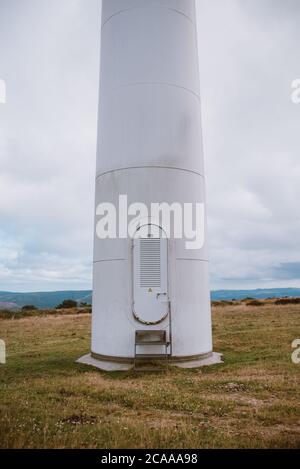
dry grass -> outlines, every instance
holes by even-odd
[[[90,316],[82,314],[29,317],[17,320],[0,319],[0,337],[7,342],[8,364],[0,368],[0,447],[7,448],[193,448],[300,447],[300,365],[291,364],[291,342],[300,336],[300,305],[279,306],[270,301],[261,306],[249,306],[244,302],[214,308],[214,326],[215,350],[224,352],[225,364],[199,370],[169,370],[162,374],[137,375],[133,373],[107,374],[74,363],[75,359],[89,351]]]

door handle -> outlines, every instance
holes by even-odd
[[[158,293],[156,296],[157,300],[160,300],[162,296],[167,297],[168,296],[167,293]]]

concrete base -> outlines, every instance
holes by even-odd
[[[91,356],[91,354],[89,354],[82,357],[78,360],[77,359],[77,363],[95,367],[103,371],[113,372],[114,371],[127,371],[133,368],[133,364],[125,363],[121,363],[106,361],[101,361],[96,359]]]
[[[186,369],[199,368],[205,366],[210,366],[223,363],[223,355],[219,353],[214,352],[210,357],[201,359],[188,361],[184,362],[171,362],[170,365],[173,366]]]
[[[90,353],[80,358],[77,363],[86,365],[94,367],[99,369],[103,371],[111,372],[116,371],[127,371],[133,369],[134,366],[133,363],[121,363],[110,361],[104,361],[93,358]],[[169,365],[185,369],[199,368],[205,366],[210,366],[223,363],[222,359],[223,355],[218,353],[214,353],[209,357],[205,358],[196,360],[187,361],[169,362]]]

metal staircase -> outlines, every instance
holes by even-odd
[[[134,367],[134,371],[160,371],[164,369],[168,364],[168,359],[169,355],[168,351],[170,344],[167,337],[167,332],[164,330],[137,330],[135,334],[135,344]],[[151,348],[157,347],[155,348],[161,347],[164,351],[164,353],[151,353]],[[149,348],[149,353],[138,353],[138,349],[142,347],[145,348]],[[153,364],[150,368],[149,364]],[[155,363],[158,366],[154,366]]]

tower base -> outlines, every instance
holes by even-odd
[[[94,354],[88,354],[77,360],[77,363],[91,366],[100,370],[109,372],[120,371],[126,371],[134,369],[134,359],[120,359],[113,357],[106,357]],[[198,368],[205,366],[209,366],[223,363],[223,354],[213,352],[212,353],[198,356],[179,358],[181,357],[171,357],[167,363],[171,366],[187,369]]]

